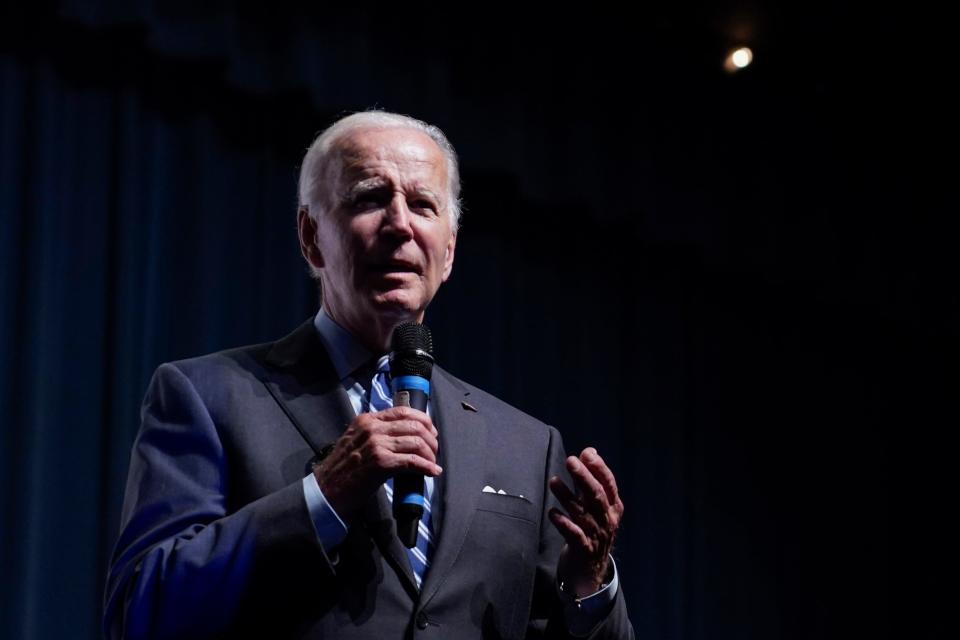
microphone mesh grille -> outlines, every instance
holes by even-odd
[[[424,324],[406,323],[396,327],[392,335],[391,348],[391,376],[415,375],[429,380],[431,377],[433,364],[431,360],[418,354],[417,350],[425,351],[432,356],[433,352],[432,336],[430,331]]]

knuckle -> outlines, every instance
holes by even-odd
[[[414,428],[417,432],[423,436],[432,435],[429,426],[420,421],[414,421],[413,424]]]
[[[361,442],[365,442],[372,434],[374,425],[370,421],[365,421],[364,423],[358,424],[353,436],[356,441]]]
[[[424,442],[420,440],[420,444],[418,448],[418,451],[423,458],[431,462],[435,462],[435,455],[432,449]]]
[[[369,427],[374,421],[374,419],[370,413],[363,413],[357,417],[354,422],[355,426],[360,429],[365,429]]]

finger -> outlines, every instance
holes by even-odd
[[[601,528],[596,517],[585,509],[581,501],[557,476],[550,480],[549,486],[561,505],[566,511],[568,516],[586,535],[592,539],[602,535]]]
[[[370,440],[384,434],[392,435],[416,434],[422,432],[427,433],[426,428],[419,422],[412,420],[385,421],[378,418],[376,414],[364,413],[357,417],[340,439],[347,447],[358,448],[363,446]]]
[[[549,510],[549,516],[553,524],[569,546],[576,552],[587,554],[591,551],[593,545],[590,539],[579,526],[566,515],[556,509]]]
[[[422,424],[437,437],[438,433],[430,418],[425,412],[409,407],[401,406],[396,406],[373,414],[377,418],[384,421],[409,420],[415,421]]]
[[[415,453],[432,462],[436,463],[436,453],[423,438],[415,435],[392,437],[386,439],[384,446],[388,447],[393,453]]]
[[[581,501],[586,509],[605,520],[609,506],[605,489],[595,477],[589,468],[581,462],[579,458],[571,456],[567,459],[567,467],[581,496]]]
[[[583,506],[572,490],[557,476],[553,476],[549,482],[549,487],[552,492],[565,510],[569,513],[575,514],[578,517],[582,517],[584,511]]]
[[[392,437],[415,436],[424,440],[435,454],[438,450],[438,440],[434,433],[429,430],[420,422],[407,420],[399,420],[379,423],[379,431],[383,434]]]
[[[609,504],[613,505],[617,503],[619,499],[618,487],[614,475],[605,462],[600,456],[595,448],[589,447],[582,452],[579,459],[584,463],[604,488]]]
[[[415,453],[391,453],[388,463],[388,468],[392,475],[402,471],[419,473],[433,477],[439,476],[443,471],[442,467],[431,461]]]

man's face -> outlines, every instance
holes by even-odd
[[[320,269],[325,309],[334,319],[357,334],[366,333],[365,324],[380,324],[422,319],[424,310],[452,270],[456,237],[449,214],[447,165],[443,153],[427,135],[413,129],[396,128],[392,129],[362,129],[348,133],[334,143],[325,176],[327,199],[317,221],[316,245],[319,262],[310,261]]]

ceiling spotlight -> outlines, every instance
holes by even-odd
[[[753,54],[751,50],[747,47],[740,47],[731,51],[727,56],[724,62],[724,69],[728,72],[733,73],[748,66],[752,62]]]

